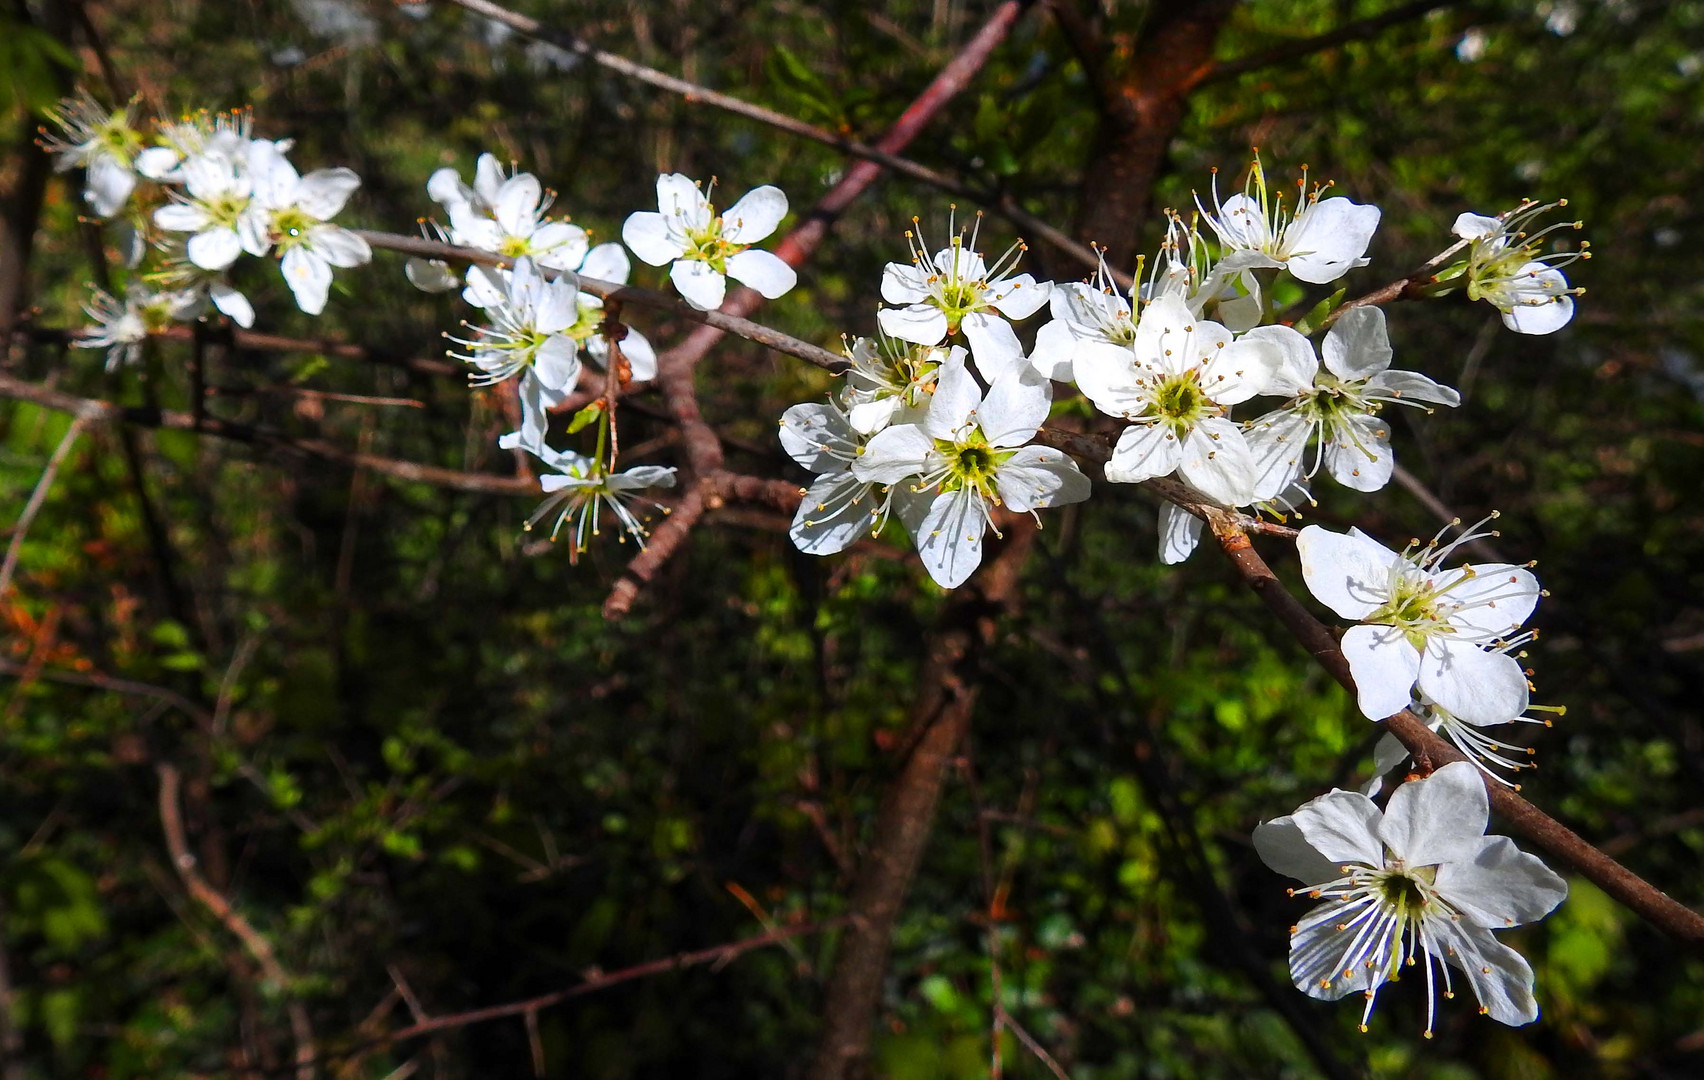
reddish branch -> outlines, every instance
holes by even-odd
[[[291,995],[292,981],[269,941],[216,889],[197,870],[197,859],[190,851],[179,802],[180,777],[174,765],[163,763],[156,766],[160,782],[159,814],[172,865],[189,895],[241,942],[276,992],[283,995],[294,1042],[297,1080],[314,1080],[316,1059],[314,1035],[306,1008]]]
[[[1488,782],[1491,805],[1519,834],[1570,866],[1652,924],[1692,948],[1704,953],[1704,917],[1674,900],[1506,787]],[[1213,526],[1221,547],[1241,576],[1279,620],[1328,673],[1353,694],[1354,685],[1348,662],[1339,648],[1335,635],[1292,595],[1253,548],[1247,536],[1230,521],[1218,521]],[[1388,728],[1410,751],[1422,772],[1466,757],[1431,730],[1414,714],[1405,710],[1385,720]]]

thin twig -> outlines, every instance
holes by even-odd
[[[44,504],[57,472],[79,436],[90,414],[86,412],[76,412],[73,416],[67,429],[49,460],[15,526],[3,561],[0,565],[0,598],[4,597],[10,586],[28,529]]]
[[[314,1080],[316,1054],[313,1030],[306,1008],[291,995],[292,979],[279,960],[270,942],[216,889],[196,870],[197,860],[190,851],[179,804],[180,775],[174,765],[162,762],[156,765],[160,783],[159,814],[171,862],[187,892],[240,941],[278,993],[285,995],[285,1006],[294,1039],[297,1080]]]

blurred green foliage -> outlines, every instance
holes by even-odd
[[[548,992],[604,971],[753,934],[772,924],[835,915],[905,731],[925,633],[943,601],[912,564],[865,553],[819,561],[732,517],[702,528],[618,626],[598,609],[629,551],[609,542],[577,566],[521,531],[528,501],[449,493],[172,433],[144,434],[146,513],[118,438],[85,433],[23,545],[18,589],[0,600],[8,676],[0,691],[0,920],[29,1076],[170,1077],[289,1071],[284,992],[306,1002],[338,1076],[530,1076],[532,1055],[519,1018],[350,1057],[363,1032],[409,1023],[392,971],[433,1016]],[[1518,338],[1465,301],[1391,309],[1398,359],[1463,390],[1463,407],[1397,421],[1398,458],[1468,519],[1501,507],[1506,551],[1542,562],[1538,699],[1567,705],[1525,793],[1687,903],[1704,901],[1704,733],[1696,689],[1704,672],[1704,217],[1704,4],[1605,1],[1446,8],[1336,49],[1205,85],[1193,95],[1158,186],[1162,204],[1188,208],[1216,165],[1233,186],[1253,144],[1276,174],[1299,167],[1384,210],[1384,227],[1350,293],[1386,282],[1441,249],[1456,213],[1566,195],[1597,255],[1569,272],[1588,289],[1573,325],[1551,339]],[[1250,849],[1252,824],[1365,777],[1374,731],[1208,552],[1179,569],[1156,565],[1153,505],[1103,485],[1092,502],[1048,518],[1024,597],[986,661],[972,747],[983,809],[956,772],[895,940],[875,1067],[895,1079],[986,1075],[994,958],[1006,1008],[1080,1079],[1314,1077],[1313,1060],[1239,965],[1249,953],[1287,992],[1285,930],[1301,909]],[[302,167],[348,163],[364,178],[350,216],[395,231],[430,211],[425,176],[489,150],[542,176],[577,222],[610,239],[662,169],[719,177],[732,191],[774,181],[801,211],[846,169],[838,155],[540,50],[448,5],[222,2],[88,3],[127,95],[167,109],[254,105],[259,135],[295,137]],[[1455,1000],[1428,1042],[1416,988],[1392,986],[1363,1036],[1356,1006],[1299,1005],[1341,1057],[1382,1080],[1696,1076],[1704,1073],[1704,966],[1580,881],[1548,921],[1507,935],[1538,970],[1541,1023],[1507,1031]],[[621,53],[865,139],[876,134],[975,29],[988,3],[520,3]],[[538,1016],[550,1076],[799,1076],[809,1056],[834,943],[826,935],[580,997]],[[218,414],[458,469],[503,468],[497,396],[385,364],[214,347],[205,358]],[[911,152],[1067,224],[1096,122],[1081,63],[1045,14],[1032,13]],[[859,201],[767,321],[812,341],[873,332],[878,276],[915,213],[932,239],[946,233],[946,197],[889,179]],[[435,356],[463,309],[407,288],[397,259],[340,276],[325,319],[304,319],[269,265],[241,268],[264,328]],[[740,470],[797,477],[772,437],[781,408],[827,391],[822,373],[730,340],[705,363],[699,392]],[[183,894],[160,837],[154,760],[185,769],[185,818],[201,869],[272,942],[294,983],[268,987],[238,943]],[[183,406],[188,346],[161,343],[141,370],[106,378],[97,354],[43,344],[13,353],[12,370],[88,395]],[[42,325],[77,326],[89,274],[74,178],[50,187],[34,273]],[[1240,58],[1386,9],[1363,0],[1263,0],[1234,8],[1217,53]],[[11,403],[0,410],[0,517],[13,521],[66,428],[64,416]],[[1399,488],[1368,498],[1322,484],[1316,519],[1400,541],[1438,523]],[[38,108],[53,66],[76,61],[33,31],[0,24],[0,107]],[[624,408],[623,444],[672,463],[661,424]],[[413,398],[421,408],[372,408],[289,395],[290,387]],[[989,926],[978,826],[988,825],[1003,918]],[[1114,43],[1140,32],[1143,5],[1106,0]],[[1246,931],[1211,914],[1193,859],[1228,897]],[[1065,279],[1081,270],[1035,244],[1032,268]],[[1008,1033],[1007,1076],[1045,1075]],[[653,342],[676,341],[684,326],[645,316]],[[1137,767],[1139,744],[1172,794]]]

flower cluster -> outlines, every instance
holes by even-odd
[[[1087,500],[1091,482],[1046,431],[1058,383],[1084,399],[1111,446],[1105,480],[1125,484],[1175,475],[1200,497],[1166,504],[1159,517],[1160,560],[1178,563],[1198,544],[1202,504],[1276,514],[1309,501],[1308,486],[1321,469],[1347,489],[1376,492],[1395,475],[1386,406],[1459,406],[1460,395],[1419,372],[1398,369],[1384,312],[1336,293],[1310,309],[1280,310],[1283,298],[1365,266],[1381,212],[1300,180],[1294,195],[1271,187],[1257,157],[1240,194],[1197,202],[1192,220],[1173,214],[1150,272],[1122,290],[1104,262],[1092,279],[1057,285],[1018,271],[1022,241],[990,260],[981,249],[980,220],[933,249],[914,218],[909,260],[885,265],[875,334],[849,343],[844,383],[825,400],[794,405],[780,418],[782,448],[812,475],[789,532],[800,551],[830,556],[898,518],[931,578],[945,589],[962,585],[982,562],[985,539],[1021,515]],[[1531,968],[1491,931],[1542,918],[1566,895],[1563,881],[1504,837],[1486,837],[1488,787],[1530,752],[1483,729],[1533,719],[1522,629],[1543,593],[1529,567],[1488,561],[1445,567],[1457,551],[1490,535],[1481,525],[1394,552],[1358,530],[1301,529],[1296,541],[1307,589],[1351,626],[1341,640],[1361,711],[1376,722],[1410,709],[1470,758],[1397,785],[1383,811],[1372,800],[1381,780],[1360,793],[1333,791],[1254,831],[1259,855],[1323,903],[1292,928],[1290,962],[1296,986],[1320,999],[1362,991],[1369,1016],[1379,989],[1415,963],[1449,997],[1455,968],[1493,1019],[1516,1025],[1537,1018]],[[426,292],[459,292],[481,319],[450,341],[476,387],[514,386],[520,426],[498,442],[540,460],[545,498],[526,526],[550,519],[552,540],[567,530],[575,559],[612,516],[619,539],[646,543],[642,506],[669,511],[652,493],[675,486],[672,466],[617,467],[616,403],[622,389],[657,375],[658,355],[615,304],[638,259],[662,267],[687,305],[704,312],[725,303],[728,276],[773,299],[797,284],[791,265],[758,245],[789,213],[781,190],[759,185],[718,215],[708,190],[678,172],[657,177],[657,209],[627,216],[620,243],[593,244],[585,228],[548,214],[556,197],[535,176],[482,154],[469,182],[452,167],[433,172],[425,188],[448,220],[428,226],[474,265],[413,258],[406,277]],[[134,273],[122,299],[99,292],[86,307],[98,325],[79,344],[106,350],[111,367],[133,362],[148,335],[214,308],[247,327],[255,311],[228,278],[241,256],[274,257],[303,312],[324,310],[334,270],[369,261],[368,242],[333,222],[361,181],[350,169],[296,170],[287,140],[254,139],[248,114],[197,114],[142,130],[128,107],[109,111],[83,94],[54,111],[61,133],[43,141],[62,169],[83,168],[90,208],[131,228]],[[1555,226],[1528,231],[1554,204],[1525,203],[1501,216],[1460,215],[1454,244],[1406,282],[1405,294],[1487,300],[1518,333],[1549,334],[1570,321],[1575,294],[1560,271],[1588,249],[1544,251]],[[566,434],[592,429],[590,455],[551,446],[551,415],[579,394]],[[1388,736],[1374,754],[1381,776],[1406,756]],[[605,370],[601,391],[583,389],[588,361]],[[1048,311],[1026,346],[1016,324]]]
[[[116,221],[127,232],[131,278],[122,300],[99,292],[86,309],[97,324],[78,344],[107,350],[109,368],[135,361],[144,338],[172,320],[191,321],[204,315],[209,304],[244,328],[254,323],[253,305],[228,277],[241,255],[277,258],[283,278],[303,312],[318,315],[326,306],[334,268],[355,267],[371,260],[370,246],[359,235],[332,222],[361,182],[349,168],[320,169],[302,175],[287,157],[293,141],[253,138],[251,116],[245,111],[213,115],[205,111],[139,128],[132,104],[109,112],[84,92],[63,102],[49,114],[61,130],[42,139],[60,171],[84,168],[86,201],[99,217]]]

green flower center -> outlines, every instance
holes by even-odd
[[[1427,904],[1425,886],[1431,884],[1437,875],[1435,866],[1393,871],[1380,882],[1377,887],[1385,902],[1401,916],[1412,918],[1418,918]]]
[[[1410,644],[1423,652],[1427,638],[1437,633],[1448,632],[1450,628],[1438,609],[1439,593],[1428,581],[1405,577],[1396,586],[1389,601],[1369,615],[1364,621],[1371,624],[1382,624],[1401,628]]]
[[[681,258],[705,262],[719,273],[727,274],[726,261],[728,257],[746,249],[749,245],[738,244],[728,240],[722,234],[722,220],[718,215],[703,230],[687,229],[689,247]]]
[[[303,243],[309,230],[320,222],[299,208],[293,206],[278,211],[273,214],[271,222],[271,232],[276,243],[281,247],[287,249]]]
[[[1016,453],[991,447],[979,429],[973,430],[959,442],[936,440],[937,449],[944,456],[947,475],[940,485],[942,492],[967,488],[975,490],[993,502],[999,502],[995,484],[997,470]]]
[[[1161,418],[1181,436],[1186,431],[1202,419],[1216,415],[1221,411],[1211,400],[1200,386],[1198,372],[1193,370],[1181,374],[1166,377],[1155,390],[1149,412]]]
[[[222,193],[203,204],[205,211],[214,224],[234,228],[238,220],[249,205],[249,198],[229,193]]]
[[[128,164],[142,148],[142,139],[140,134],[128,124],[125,114],[121,111],[108,119],[95,133],[96,141],[114,156]]]
[[[576,341],[583,343],[598,333],[602,322],[603,309],[582,303],[578,306],[576,322],[562,332]]]

